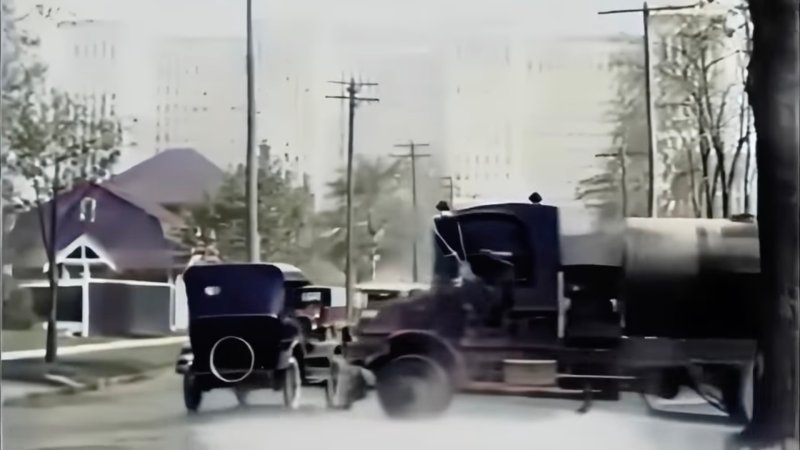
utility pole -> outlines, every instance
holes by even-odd
[[[255,78],[254,69],[252,0],[246,0],[246,60],[247,94],[247,138],[246,161],[246,191],[247,213],[247,232],[246,239],[249,262],[260,262],[260,239],[258,229],[258,158],[256,146],[256,131],[255,118],[256,114],[255,103]]]
[[[352,316],[352,309],[354,284],[353,263],[352,258],[354,244],[353,239],[353,183],[354,129],[355,108],[362,102],[378,102],[379,98],[358,97],[357,95],[362,86],[377,86],[377,83],[356,82],[352,76],[349,82],[339,81],[329,81],[332,83],[346,86],[346,95],[330,96],[325,97],[332,99],[348,100],[349,117],[348,128],[346,182],[347,186],[346,203],[346,263],[345,267],[346,287],[346,306],[348,321]]]
[[[604,153],[596,154],[595,157],[615,158],[619,161],[621,170],[620,180],[621,188],[622,216],[626,217],[628,216],[627,171],[627,161],[626,159],[627,155],[624,151],[623,146],[619,146],[617,153]],[[627,154],[638,155],[644,155],[649,153],[641,152],[631,152]]]
[[[630,13],[641,13],[643,20],[644,41],[645,77],[646,116],[648,132],[648,189],[649,193],[648,200],[648,215],[651,217],[657,217],[656,206],[657,195],[655,188],[655,155],[657,148],[657,133],[654,122],[654,104],[652,96],[653,84],[651,53],[652,53],[650,35],[650,13],[653,11],[673,11],[691,9],[697,8],[699,5],[670,6],[650,8],[645,1],[641,9],[626,9],[602,11],[597,14],[604,15]]]
[[[417,193],[416,170],[416,162],[417,158],[431,157],[431,154],[420,154],[415,151],[419,147],[427,147],[431,144],[423,143],[417,143],[411,140],[406,144],[398,144],[393,147],[399,148],[408,148],[410,153],[400,155],[394,154],[390,156],[401,158],[409,158],[411,162],[412,186],[412,205],[414,217],[413,230],[413,249],[412,274],[414,282],[418,282],[419,275],[418,270],[418,245],[417,226],[418,216]]]
[[[449,189],[449,205],[451,209],[455,209],[454,202],[454,181],[452,176],[444,176],[440,179],[445,182],[445,187]]]

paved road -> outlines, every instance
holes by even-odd
[[[719,422],[674,420],[648,415],[637,396],[618,403],[600,403],[586,415],[577,415],[575,402],[502,397],[460,396],[444,418],[425,422],[392,422],[384,419],[374,398],[358,404],[349,412],[326,412],[321,390],[305,388],[303,405],[298,411],[287,413],[279,407],[281,399],[277,393],[260,392],[252,398],[253,405],[245,409],[238,408],[230,391],[215,391],[205,397],[201,413],[191,418],[183,411],[179,377],[166,374],[147,382],[117,387],[112,390],[66,398],[48,406],[23,408],[6,407],[3,416],[4,447],[12,450],[187,449],[196,450],[288,448],[294,450],[323,448],[327,450],[347,449],[414,450],[471,449],[490,450],[502,444],[505,449],[582,449],[645,450],[649,449],[712,450],[724,448],[724,442],[738,429]],[[350,441],[337,440],[343,433]]]

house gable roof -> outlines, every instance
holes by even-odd
[[[115,265],[122,267],[152,267],[165,264],[171,258],[172,248],[164,232],[168,225],[182,223],[181,219],[159,205],[148,204],[134,197],[107,185],[100,185],[89,183],[83,183],[66,192],[60,194],[57,203],[59,229],[58,233],[61,250],[68,248],[82,233],[71,224],[60,218],[69,217],[80,204],[84,198],[102,191],[121,202],[132,206],[154,221],[149,225],[149,231],[145,232],[149,237],[142,241],[135,234],[125,233],[120,234],[112,229],[98,229],[95,242],[99,245],[107,245],[115,241],[126,242],[122,248],[114,249],[109,248],[108,258],[113,260]],[[36,210],[30,210],[20,215],[14,228],[11,232],[9,242],[12,252],[11,259],[17,264],[29,267],[39,266],[46,261],[41,229]],[[42,205],[46,220],[50,210],[51,201]],[[164,239],[163,243],[156,243],[160,239]],[[158,248],[150,247],[155,244]],[[143,245],[148,248],[139,248]]]
[[[224,180],[224,172],[218,167],[194,149],[190,148],[176,148],[163,151],[123,172],[112,177],[109,183],[145,202],[163,205],[189,205],[203,203],[208,195],[214,195]]]

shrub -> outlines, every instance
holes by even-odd
[[[33,298],[29,289],[21,288],[23,289],[14,289],[5,297],[3,306],[2,325],[2,329],[19,330],[26,330],[31,328],[38,320],[38,318],[34,311],[33,304]]]

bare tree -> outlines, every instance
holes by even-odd
[[[747,182],[749,174],[742,167],[743,152],[751,137],[750,113],[744,94],[743,66],[736,66],[737,57],[742,53],[745,39],[740,39],[730,23],[730,17],[721,10],[719,14],[679,14],[662,17],[665,30],[662,34],[661,56],[656,73],[660,90],[660,130],[665,137],[662,141],[661,153],[667,169],[666,174],[674,190],[678,178],[688,184],[695,216],[713,217],[717,216],[728,217],[732,214],[732,195],[738,182]]]

